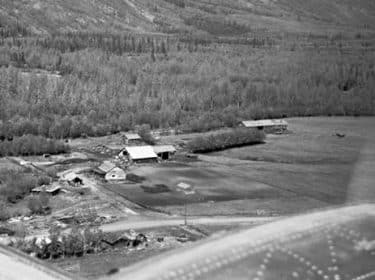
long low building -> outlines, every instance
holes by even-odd
[[[120,156],[126,156],[131,160],[135,162],[142,162],[157,161],[158,156],[157,155],[154,151],[153,147],[151,146],[127,146],[120,154]]]
[[[260,130],[268,130],[268,131],[272,130],[281,131],[286,131],[288,127],[288,122],[282,119],[267,119],[263,120],[259,120],[241,121],[240,126],[248,128],[256,128]]]

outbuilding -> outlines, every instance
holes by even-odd
[[[181,191],[188,195],[189,194],[194,194],[195,192],[193,186],[190,184],[185,182],[181,182],[176,186],[178,191]]]
[[[54,196],[58,195],[61,191],[61,186],[57,184],[53,184],[48,186],[45,185],[32,189],[32,193],[34,193],[36,194],[44,192],[52,196]]]
[[[140,144],[142,141],[142,139],[139,134],[135,133],[123,132],[125,133],[121,133],[121,137],[122,137],[124,143],[128,145],[131,144]]]
[[[131,161],[136,162],[153,162],[157,161],[158,156],[157,155],[154,151],[153,147],[151,146],[127,146],[120,154],[120,156],[127,156]]]
[[[117,181],[126,180],[126,175],[125,171],[118,167],[116,167],[111,170],[105,175],[105,179],[108,181]]]
[[[176,152],[176,150],[174,146],[170,145],[159,145],[157,146],[153,146],[153,149],[157,156],[163,160],[167,160],[171,158]]]
[[[242,121],[240,124],[241,127],[252,128],[254,128],[260,130],[264,130],[265,132],[272,133],[281,133],[286,131],[288,127],[288,125],[287,121],[280,119],[266,119],[264,120],[258,120]]]

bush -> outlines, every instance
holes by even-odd
[[[47,193],[45,192],[41,192],[39,195],[39,197],[31,197],[28,202],[28,207],[31,212],[31,214],[37,214],[41,215],[46,214],[50,211],[49,202],[49,198]]]
[[[40,186],[45,185],[49,185],[51,182],[51,178],[46,176],[41,176],[43,177],[39,177],[37,181],[37,184]]]
[[[138,130],[138,133],[143,140],[145,142],[150,145],[154,145],[156,142],[152,135],[151,134],[151,130],[149,125],[145,124],[141,126],[140,126]]]
[[[0,221],[5,221],[9,219],[10,218],[10,214],[5,203],[4,203],[0,201]]]
[[[265,139],[265,135],[262,131],[244,128],[239,128],[231,131],[213,135],[197,137],[190,141],[187,146],[191,152],[210,152],[238,146],[256,144],[262,143]]]
[[[41,199],[39,199],[35,197],[31,197],[28,202],[28,207],[31,212],[31,214],[43,214],[44,212],[43,206],[40,200]]]

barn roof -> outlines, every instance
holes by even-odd
[[[33,189],[32,188],[32,192],[43,192],[52,193],[60,190],[61,188],[61,186],[57,184],[53,184],[51,185],[45,186],[47,185],[45,185],[37,187]]]
[[[168,152],[172,153],[176,152],[176,150],[174,146],[172,145],[160,145],[156,146],[153,146],[153,149],[156,154]]]
[[[129,154],[129,157],[133,160],[150,159],[157,158],[157,156],[155,152],[154,151],[152,146],[135,146],[131,147],[125,147],[125,151]]]
[[[126,139],[131,140],[139,140],[143,139],[138,135],[140,134],[134,133],[122,133],[122,134]]]
[[[243,121],[241,122],[244,126],[249,128],[254,127],[258,127],[277,126],[287,126],[288,124],[285,120],[279,119],[268,119],[264,120],[260,120],[252,121],[254,120],[248,121]]]
[[[99,170],[104,172],[106,173],[115,168],[116,166],[116,165],[109,161],[104,161],[98,168]]]

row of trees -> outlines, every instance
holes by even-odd
[[[211,152],[244,145],[249,145],[262,143],[265,139],[265,135],[263,131],[256,129],[238,128],[231,131],[219,133],[220,134],[212,134],[205,136],[200,136],[195,138],[188,143],[187,148],[192,152]]]
[[[91,253],[96,253],[106,249],[105,245],[103,245],[102,240],[104,235],[102,231],[97,228],[92,228],[88,227],[82,228],[74,226],[69,234],[62,234],[60,229],[57,227],[51,227],[49,234],[50,243],[43,240],[40,243],[36,238],[31,241],[22,240],[12,245],[29,254],[34,253],[39,259],[55,259],[63,257],[80,256]]]
[[[54,154],[58,154],[65,153],[69,151],[69,146],[61,142],[52,139],[48,139],[42,136],[29,135],[27,134],[20,137],[14,137],[10,140],[5,140],[0,142],[0,157],[7,156],[28,156],[33,155]]]
[[[170,48],[175,47],[178,42],[176,38],[172,39],[159,36],[136,36],[128,34],[123,35],[121,34],[96,33],[84,32],[75,32],[73,33],[55,34],[55,33],[49,36],[37,37],[22,37],[5,40],[0,40],[0,45],[22,50],[29,48],[41,48],[44,50],[54,50],[61,53],[74,52],[89,48],[99,49],[105,52],[121,55],[125,53],[142,53],[149,52],[152,50],[157,53],[161,53],[165,54]]]
[[[205,17],[196,15],[198,16],[184,18],[184,23],[188,25],[192,25],[213,35],[222,36],[233,36],[240,35],[253,32],[252,30],[248,25],[237,23],[239,22],[234,21],[222,20],[222,16],[218,17]]]

